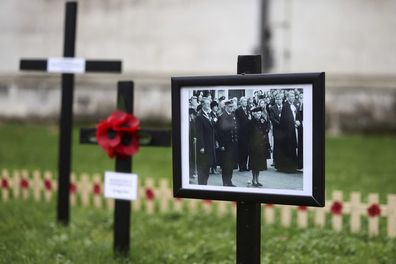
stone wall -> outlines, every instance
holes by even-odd
[[[355,76],[338,76],[326,75],[326,127],[328,132],[334,135],[344,132],[396,132],[396,79],[378,79],[374,77],[359,78]],[[135,80],[135,114],[146,122],[155,123],[169,123],[171,119],[171,93],[169,77],[150,76],[116,75],[108,76],[103,80],[92,75],[88,77],[76,77],[75,97],[73,107],[75,119],[96,121],[107,116],[115,108],[117,80]],[[25,121],[34,120],[50,120],[54,121],[58,118],[60,107],[60,78],[56,76],[44,77],[36,74],[11,77],[0,83],[0,120],[8,119]]]
[[[135,85],[135,96],[134,107],[136,115],[148,121],[160,121],[164,123],[169,123],[171,118],[171,109],[170,78],[154,76],[142,76],[138,77],[125,75],[116,75],[96,77],[92,75],[88,77],[77,76],[75,84],[75,91],[73,108],[74,114],[76,119],[87,119],[94,120],[108,115],[111,111],[115,110],[116,104],[117,82],[120,80],[133,80]],[[61,80],[60,76],[52,75],[45,77],[39,74],[25,75],[9,76],[0,83],[0,119],[7,120],[54,120],[58,118],[60,110],[60,102]]]
[[[270,38],[274,61],[273,71],[279,72],[324,71],[336,75],[366,75],[370,76],[381,75],[395,76],[396,72],[396,34],[393,33],[396,27],[396,1],[390,0],[295,0],[271,0],[269,14],[271,34]]]
[[[353,132],[378,133],[376,132],[396,133],[396,76],[391,77],[387,76],[338,76],[336,78],[328,77],[326,84],[327,88],[326,95],[326,126],[329,133],[335,135],[341,132]]]
[[[76,56],[87,58],[122,59],[124,63],[123,70],[127,73],[173,74],[196,73],[213,73],[236,72],[235,56],[239,54],[251,54],[259,45],[259,0],[165,0],[79,0],[78,10]],[[51,1],[47,0],[0,0],[0,30],[1,34],[0,65],[0,73],[15,73],[18,69],[18,62],[21,57],[57,57],[62,56],[64,12],[64,0]]]

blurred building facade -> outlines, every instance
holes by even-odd
[[[90,74],[77,76],[74,109],[76,117],[104,117],[114,108],[116,81],[133,79],[136,86],[135,113],[144,119],[167,121],[171,120],[170,76],[236,74],[237,55],[263,53],[265,69],[272,72],[299,72],[326,71],[326,101],[327,125],[331,133],[358,128],[372,130],[384,128],[396,131],[396,36],[392,33],[396,25],[396,2],[391,0],[237,0],[171,0],[167,1],[149,0],[79,0],[76,56],[90,59],[123,59],[123,75]],[[54,74],[19,72],[18,67],[20,58],[45,58],[62,56],[64,1],[38,0],[34,1],[12,0],[1,0],[0,7],[1,48],[0,54],[0,119],[55,119],[59,114],[60,90],[60,75]]]

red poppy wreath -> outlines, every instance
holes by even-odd
[[[139,119],[132,115],[120,111],[116,111],[111,114],[107,119],[102,121],[96,125],[96,136],[98,144],[104,149],[111,158],[115,157],[125,159],[131,156],[136,153],[139,149],[138,133],[139,129]]]

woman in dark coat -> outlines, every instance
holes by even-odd
[[[249,124],[249,166],[252,171],[252,177],[253,175],[252,186],[259,187],[263,185],[258,181],[260,171],[267,170],[267,160],[269,153],[268,138],[268,134],[270,127],[270,123],[262,117],[262,107],[257,107],[252,109],[252,113],[253,117]]]
[[[266,140],[266,149],[265,162],[267,159],[271,159],[271,150],[270,139],[269,135],[268,135],[271,130],[271,125],[269,113],[267,109],[268,109],[268,104],[264,101],[266,100],[260,100],[259,103],[259,108],[260,106],[262,110],[261,114],[261,118],[264,119],[264,123],[268,124],[268,131],[265,136]],[[268,167],[265,167],[265,171],[267,168]]]

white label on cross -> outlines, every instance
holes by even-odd
[[[123,173],[106,171],[105,173],[104,196],[107,198],[111,198],[125,200],[136,200],[137,198],[138,179],[137,174]]]
[[[47,72],[60,73],[84,73],[85,71],[85,59],[81,58],[49,58],[47,64]]]

